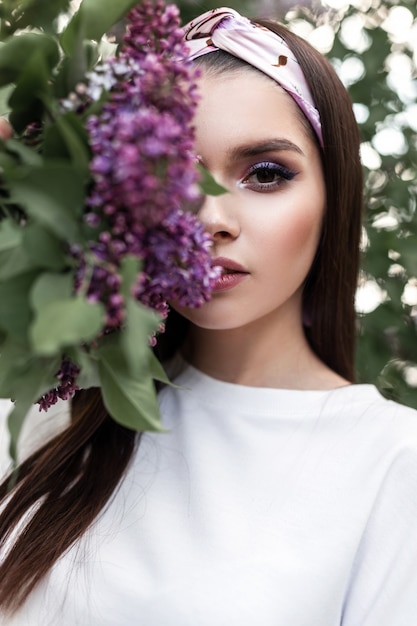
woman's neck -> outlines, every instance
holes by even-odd
[[[192,325],[183,349],[184,358],[198,369],[210,376],[228,382],[250,386],[295,389],[328,389],[346,385],[347,381],[328,368],[312,351],[305,336],[300,319],[294,318],[270,325],[267,320],[262,324],[257,323],[234,329],[216,330],[200,328]]]

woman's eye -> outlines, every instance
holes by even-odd
[[[268,162],[266,163],[259,163],[251,167],[249,172],[242,180],[240,185],[253,190],[265,192],[273,191],[286,182],[295,177],[296,173],[278,164]]]

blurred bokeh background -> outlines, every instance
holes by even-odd
[[[183,0],[178,2],[184,22],[205,10],[227,4],[250,17],[274,17],[305,38],[328,57],[350,92],[362,136],[362,156],[366,182],[362,269],[357,297],[358,325],[359,334],[357,354],[358,382],[375,382],[384,394],[417,408],[417,221],[416,210],[417,188],[417,6],[414,0],[405,0],[400,3],[394,0],[324,0],[320,2],[304,0],[296,4],[288,0],[253,0],[224,2]]]

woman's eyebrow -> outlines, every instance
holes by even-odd
[[[265,153],[275,151],[292,151],[304,156],[304,154],[300,147],[289,140],[285,139],[268,139],[268,140],[256,142],[257,143],[251,142],[237,146],[230,150],[229,155],[230,159],[234,161],[242,158],[253,157]]]

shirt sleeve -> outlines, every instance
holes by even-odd
[[[356,556],[341,623],[342,626],[411,626],[417,623],[417,447],[401,451],[393,461],[377,496]]]

